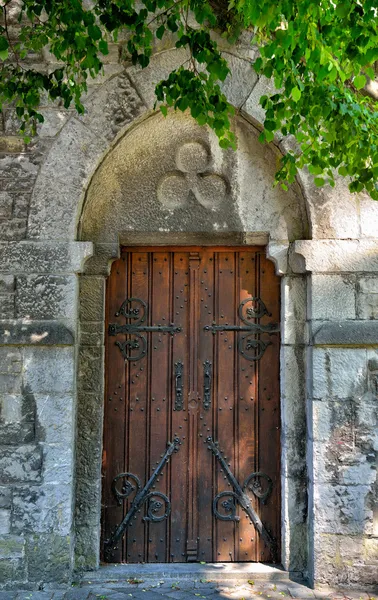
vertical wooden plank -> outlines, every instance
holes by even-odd
[[[278,547],[278,561],[280,554],[280,421],[279,382],[279,347],[280,343],[279,334],[270,336],[271,344],[267,348],[259,363],[259,429],[258,433],[260,441],[259,448],[259,460],[258,469],[267,474],[273,479],[273,491],[266,504],[260,504],[260,517],[265,526],[277,541]],[[274,264],[261,253],[260,260],[260,296],[271,315],[266,315],[260,322],[266,324],[271,322],[279,323],[280,317],[279,290],[280,279],[275,275]],[[260,539],[258,560],[265,562],[271,562],[273,557],[268,547]],[[265,335],[262,339],[270,339]]]
[[[148,400],[149,408],[146,416],[149,431],[148,436],[149,470],[148,477],[152,474],[166,449],[169,435],[168,427],[169,419],[169,382],[170,378],[169,359],[171,343],[171,336],[166,333],[155,332],[150,335],[149,356],[150,362],[151,394]],[[150,299],[150,316],[152,325],[169,325],[170,307],[170,283],[169,252],[152,252],[151,274],[152,292]],[[157,523],[153,522],[146,524],[148,535],[148,552],[146,558],[146,562],[165,562],[167,558],[167,521],[165,520]],[[158,491],[170,496],[168,485],[167,467],[165,467],[156,482],[151,491]],[[163,509],[157,514],[162,514]]]
[[[171,381],[170,407],[171,421],[171,430],[170,441],[178,435],[182,442],[178,452],[172,456],[169,467],[170,481],[171,512],[169,534],[169,562],[186,562],[186,553],[188,518],[188,491],[189,463],[188,424],[189,363],[189,344],[191,339],[189,325],[189,256],[188,252],[178,250],[171,254],[173,283],[172,288],[172,310],[171,321],[182,327],[182,331],[172,338],[173,347],[171,369],[172,374]],[[179,360],[183,365],[182,383],[183,387],[183,410],[176,410],[175,403],[176,388],[175,375],[175,365]]]
[[[116,337],[106,335],[106,343],[105,347],[106,359],[104,422],[103,478],[102,501],[103,505],[102,538],[103,542],[111,537],[114,530],[124,516],[124,507],[118,505],[111,489],[111,485],[114,478],[125,470],[124,457],[124,445],[126,416],[125,387],[125,364],[120,350],[116,345]],[[113,263],[110,276],[107,281],[106,292],[106,304],[107,308],[105,328],[107,333],[109,323],[124,324],[124,318],[115,316],[127,295],[127,256],[123,255],[120,259]],[[115,562],[120,562],[125,559],[122,542],[120,542],[111,559]]]
[[[213,354],[214,338],[212,333],[203,329],[214,321],[214,253],[213,249],[202,249],[201,254],[199,289],[199,330],[198,369],[199,391],[201,400],[198,408],[199,412],[199,433],[198,442],[199,448],[198,487],[200,491],[199,498],[199,557],[201,561],[211,562],[215,560],[213,556],[213,538],[214,520],[212,512],[212,504],[215,493],[214,479],[216,465],[214,465],[212,453],[207,449],[206,437],[214,437],[213,415],[216,410],[216,404],[214,396],[214,358]],[[204,404],[204,371],[206,361],[209,361],[212,374],[211,381],[210,406],[207,410]]]
[[[127,470],[139,477],[142,487],[148,478],[148,442],[147,419],[150,378],[149,377],[149,367],[151,344],[150,336],[143,334],[147,339],[147,356],[137,361],[129,361],[128,412],[128,424],[126,438],[125,450],[127,461]],[[149,263],[149,252],[131,252],[130,257],[130,276],[129,297],[139,298],[147,304],[147,314],[145,324],[152,322],[149,308],[151,271]],[[127,562],[139,562],[146,561],[146,532],[145,525],[142,519],[144,508],[142,506],[141,511],[137,513],[136,518],[126,532],[125,537],[127,541]]]
[[[234,420],[235,408],[234,364],[236,334],[232,331],[220,331],[216,336],[217,343],[216,360],[216,378],[217,382],[216,411],[217,416],[216,439],[231,469],[235,472],[236,461],[235,450],[235,424]],[[216,322],[220,324],[231,325],[235,324],[236,303],[234,283],[235,273],[235,253],[231,251],[221,251],[216,253],[216,275],[217,303],[215,317]],[[216,561],[235,561],[235,527],[237,527],[233,521],[225,521],[217,520],[216,527]],[[217,463],[217,493],[226,490],[233,491]]]
[[[238,430],[235,450],[238,463],[236,473],[238,481],[242,484],[250,473],[256,471],[257,459],[257,435],[255,413],[257,402],[257,384],[256,363],[245,358],[236,347],[236,375],[238,382],[237,412]],[[254,252],[238,252],[237,259],[238,270],[237,279],[237,292],[239,305],[244,301],[256,296],[257,290],[256,286],[255,257]],[[238,530],[239,534],[236,541],[237,547],[236,561],[257,561],[256,555],[257,533],[243,511],[239,509],[240,523]],[[236,322],[243,326],[243,321],[238,313]],[[245,333],[241,332],[238,336],[237,344]],[[247,302],[246,306],[251,307],[252,303]],[[255,500],[253,508],[257,508]],[[243,314],[247,314],[244,309]]]

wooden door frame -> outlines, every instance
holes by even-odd
[[[86,505],[84,526],[79,515],[75,523],[77,564],[96,569],[99,563],[99,532],[101,497],[101,450],[103,427],[104,361],[103,341],[104,337],[104,294],[105,284],[112,262],[119,257],[121,245],[110,244],[105,247],[98,247],[94,257],[87,262],[83,274],[80,278],[80,305],[78,359],[78,417],[76,469],[76,504],[79,514]],[[306,474],[297,470],[292,460],[305,451],[304,442],[306,423],[304,392],[305,337],[300,332],[295,343],[288,340],[286,323],[290,320],[294,304],[301,305],[306,283],[304,276],[287,276],[288,245],[278,245],[273,243],[265,246],[267,257],[274,262],[279,275],[285,275],[281,281],[281,322],[284,329],[281,344],[281,488],[282,492],[281,515],[282,548],[281,561],[285,568],[297,571],[307,567],[307,558],[296,557],[295,548],[299,543],[304,545],[307,538],[306,496],[307,492]],[[217,246],[231,249],[239,247],[246,250],[251,246],[260,246],[266,239],[266,234],[236,234],[232,243],[232,235],[227,233],[222,240],[222,234],[163,234],[160,238],[158,233],[141,233],[122,237],[122,246],[143,247],[163,247]],[[294,375],[290,374],[290,363],[294,356],[298,366]],[[293,293],[288,304],[286,289],[291,281]],[[242,243],[248,240],[256,243]],[[92,499],[88,503],[88,493]],[[91,431],[88,436],[88,423]]]

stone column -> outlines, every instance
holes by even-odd
[[[378,430],[377,422],[378,396],[377,377],[378,363],[378,241],[329,240],[294,242],[290,265],[296,273],[308,273],[309,282],[307,295],[309,336],[307,383],[307,410],[308,430],[307,463],[309,481],[310,561],[311,568],[310,576],[315,584],[354,585],[374,586],[378,569],[378,485],[377,472]]]
[[[25,242],[0,243],[0,407],[0,581],[14,585],[69,581],[73,563],[73,511],[76,384],[76,333],[78,282],[76,273],[81,271],[84,258],[92,253],[92,243]]]

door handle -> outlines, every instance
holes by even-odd
[[[183,410],[183,364],[180,360],[175,363],[175,401],[174,410],[179,411]]]
[[[203,364],[204,368],[203,387],[203,406],[204,410],[209,410],[211,403],[211,395],[212,373],[212,363],[207,359]]]

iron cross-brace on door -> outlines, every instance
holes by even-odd
[[[128,321],[125,325],[113,324],[109,324],[108,330],[109,336],[115,336],[119,334],[126,334],[129,338],[122,342],[116,340],[116,344],[120,349],[122,355],[126,361],[137,361],[143,358],[147,353],[147,342],[146,337],[141,333],[149,333],[154,332],[175,334],[182,331],[182,328],[171,323],[170,325],[158,325],[148,326],[144,324],[146,319],[148,310],[147,303],[139,298],[127,298],[122,304],[115,317],[123,316]]]
[[[166,451],[145,486],[141,490],[141,484],[139,479],[136,475],[127,472],[118,474],[113,480],[112,485],[112,491],[119,505],[135,492],[135,496],[127,513],[115,530],[110,539],[105,541],[105,561],[111,562],[119,540],[122,538],[128,526],[130,526],[137,513],[143,504],[147,502],[147,515],[142,519],[146,522],[160,522],[169,517],[171,510],[171,504],[169,498],[161,492],[157,491],[150,491],[170,457],[174,452],[178,452],[181,441],[177,436],[173,441],[168,443]],[[124,482],[120,492],[117,485],[120,480]]]
[[[273,485],[272,479],[266,474],[261,472],[256,472],[249,475],[241,486],[231,471],[228,464],[219,447],[217,442],[214,442],[212,438],[207,438],[208,447],[219,462],[221,466],[221,468],[233,489],[233,491],[224,491],[217,494],[213,501],[213,513],[216,518],[225,521],[238,521],[241,519],[236,514],[236,501],[247,514],[255,528],[269,547],[273,557],[273,561],[276,562],[277,556],[277,546],[274,539],[267,530],[259,517],[253,508],[251,501],[247,493],[249,489],[263,504],[272,491]],[[223,515],[219,510],[219,503],[222,499]]]
[[[259,336],[262,334],[272,335],[280,332],[279,324],[273,323],[262,325],[251,321],[260,319],[266,315],[271,316],[265,305],[261,299],[257,297],[248,297],[239,305],[238,316],[244,325],[230,325],[227,323],[220,325],[214,322],[210,325],[204,327],[204,331],[211,331],[214,335],[218,332],[231,331],[246,333],[240,337],[238,343],[238,352],[246,359],[252,361],[257,361],[262,357],[267,347],[272,342],[262,340]]]

